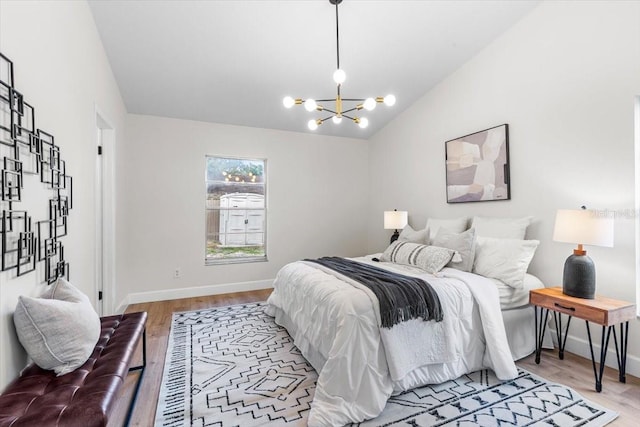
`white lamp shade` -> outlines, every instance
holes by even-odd
[[[384,211],[384,229],[402,229],[407,225],[408,221],[408,211]]]
[[[599,215],[596,211],[588,210],[558,210],[556,217],[553,238],[554,241],[587,245],[591,245],[609,247],[613,247],[614,237],[614,220],[612,217]]]

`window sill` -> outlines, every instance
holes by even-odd
[[[259,257],[248,257],[226,258],[222,258],[218,259],[208,258],[205,259],[205,266],[217,265],[236,264],[250,263],[263,262],[268,262],[268,258],[265,256],[261,256]]]

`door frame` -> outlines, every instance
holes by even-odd
[[[99,216],[97,210],[95,217],[96,246],[95,251],[95,296],[96,306],[99,306],[98,295],[98,283],[102,280],[102,288],[103,294],[101,315],[108,315],[113,314],[116,300],[115,289],[115,274],[116,270],[115,247],[115,167],[116,145],[116,131],[112,123],[99,107],[95,104],[95,128],[96,128],[94,145],[96,156],[96,187],[102,181],[102,204],[97,198],[98,191],[96,193],[95,208],[98,209],[101,204],[102,228],[102,253],[100,258],[100,251],[97,244],[100,225],[98,221]],[[103,176],[98,176],[99,171],[97,164],[101,157],[102,163],[101,171]],[[102,153],[99,157],[97,146],[102,142]],[[102,278],[98,267],[100,262],[102,263]],[[98,137],[99,130],[102,138]]]

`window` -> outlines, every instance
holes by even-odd
[[[206,156],[206,264],[266,261],[266,159],[247,159]]]

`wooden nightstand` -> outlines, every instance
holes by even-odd
[[[549,310],[553,312],[559,348],[559,358],[564,359],[564,349],[571,318],[575,317],[585,320],[589,343],[595,379],[595,386],[597,393],[602,390],[602,379],[609,340],[612,330],[614,339],[619,372],[619,382],[627,382],[625,377],[629,321],[635,318],[636,314],[635,304],[596,295],[595,299],[582,299],[563,294],[561,287],[537,289],[530,291],[530,302],[535,308],[536,350],[535,362],[539,365],[543,338],[548,318]],[[589,322],[593,322],[602,326],[602,334],[599,371],[597,368],[592,343]],[[564,333],[562,329],[562,313],[569,316]],[[615,326],[620,324],[620,340],[618,341]],[[537,315],[540,308],[540,316]]]

